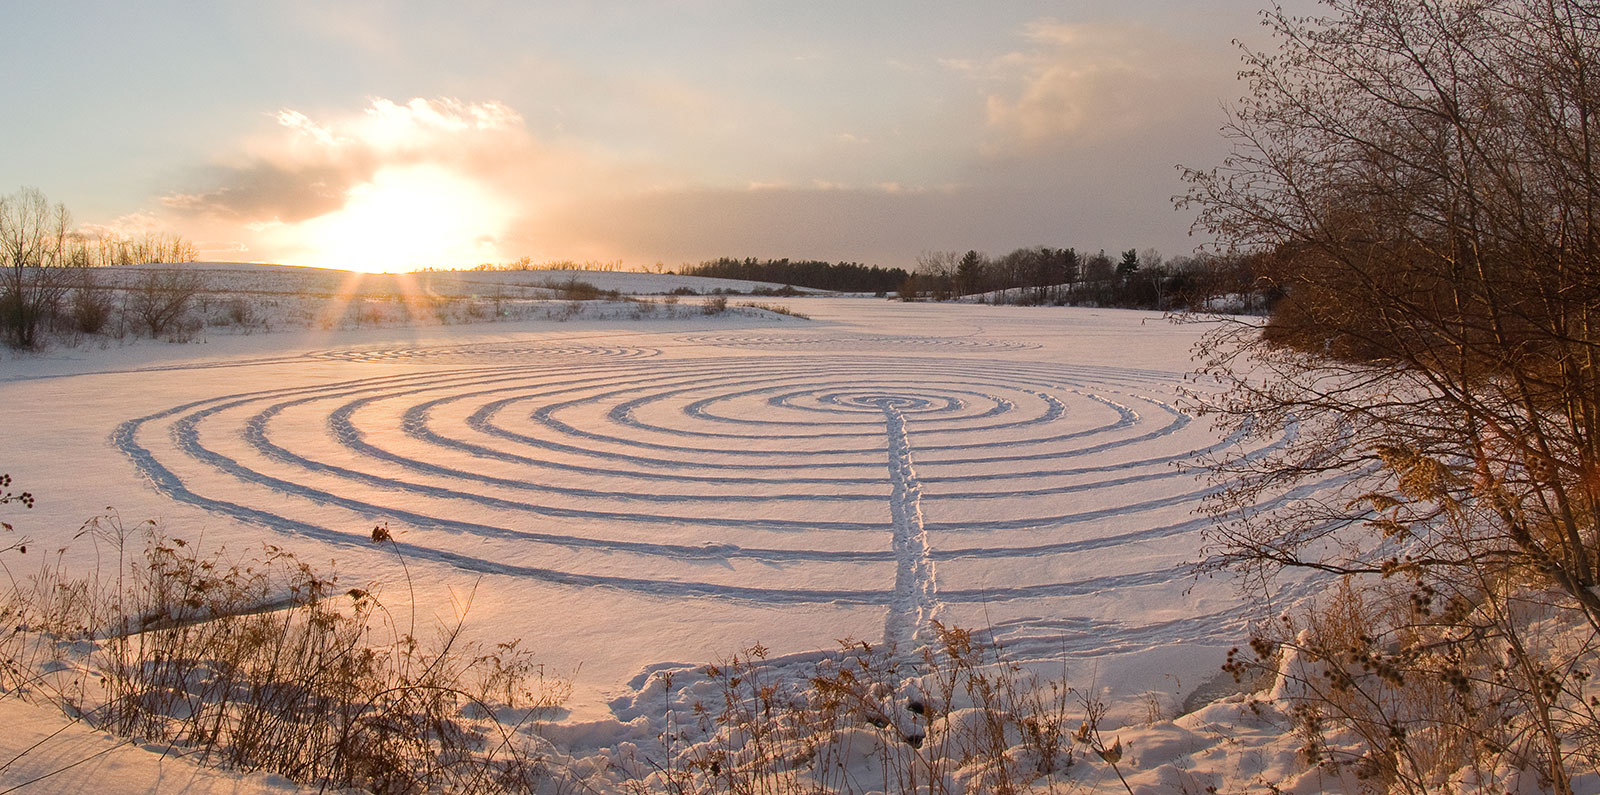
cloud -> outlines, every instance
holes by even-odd
[[[306,164],[278,163],[262,160],[240,166],[217,168],[212,180],[216,185],[200,192],[171,194],[161,198],[162,204],[182,214],[222,216],[256,224],[268,219],[286,222],[301,221],[335,211],[344,205],[346,191],[371,176],[371,167],[354,164]]]
[[[918,189],[891,184],[870,186],[761,186],[650,191],[578,203],[519,231],[531,239],[557,232],[569,241],[572,258],[675,265],[720,256],[815,258],[911,267],[918,251],[976,249],[997,254],[1028,245],[1071,245],[1087,249],[1154,245],[1169,251],[1184,251],[1182,226],[1172,230],[1173,217],[1165,194],[1147,192],[1137,200],[1118,190],[1092,192],[1073,189],[1073,183],[1032,184],[1010,183],[985,186],[942,186]],[[1150,224],[1150,208],[1162,214],[1163,224]]]
[[[170,228],[160,217],[153,213],[141,211],[122,215],[104,224],[87,223],[78,226],[77,233],[88,238],[132,238],[150,234],[165,234],[170,232]]]
[[[272,131],[240,144],[227,160],[201,169],[197,188],[162,196],[162,205],[208,237],[220,237],[227,229],[255,255],[305,264],[351,266],[351,257],[378,258],[370,267],[467,264],[515,256],[504,244],[506,231],[521,218],[538,214],[567,195],[583,195],[589,185],[618,183],[605,155],[575,143],[538,140],[517,112],[503,103],[418,98],[402,103],[378,97],[357,112],[319,117],[292,108],[278,111]]]
[[[1182,191],[1173,164],[1209,162],[1220,84],[1232,84],[1232,50],[1202,47],[1198,37],[1128,21],[1081,24],[1042,19],[1021,27],[997,49],[920,61],[916,80],[898,82],[919,102],[838,103],[827,112],[773,91],[752,96],[667,71],[657,75],[594,73],[538,59],[518,74],[540,87],[517,107],[498,101],[376,99],[347,110],[284,109],[266,116],[268,129],[197,172],[193,184],[164,198],[165,213],[185,219],[183,233],[198,240],[240,241],[253,259],[354,267],[473,264],[519,258],[682,262],[725,255],[815,257],[906,265],[920,250],[977,248],[997,252],[1031,244],[1185,249],[1188,222],[1171,211],[1170,196]]]
[[[826,185],[799,186],[753,185],[745,189],[700,188],[650,191],[580,203],[542,222],[566,231],[583,257],[602,259],[620,256],[637,261],[691,262],[720,255],[790,257],[884,261],[898,258],[903,239],[936,235],[948,212],[938,205],[949,201],[938,194],[889,193],[883,190]]]
[[[990,155],[1028,153],[1043,149],[1097,145],[1193,114],[1197,100],[1212,95],[1213,74],[1231,74],[1209,68],[1216,59],[1214,51],[1202,50],[1161,30],[1131,22],[1074,25],[1046,18],[1032,22],[1023,30],[1027,48],[995,58],[981,68],[970,63],[950,64],[951,69],[984,75],[997,86],[987,95],[985,108],[988,133],[985,150]]]
[[[492,166],[530,143],[519,115],[498,102],[466,103],[451,99],[413,99],[403,105],[380,97],[358,114],[321,124],[300,111],[285,109],[275,114],[280,134],[255,141],[237,163],[213,165],[204,170],[205,188],[162,196],[162,203],[180,213],[226,217],[249,223],[276,221],[292,223],[322,216],[343,208],[353,189],[371,182],[379,171],[388,167],[438,163],[469,172],[492,172]]]

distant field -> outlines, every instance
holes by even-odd
[[[759,288],[771,289],[782,285],[740,280],[614,271],[566,270],[506,270],[424,271],[401,273],[357,273],[340,270],[261,264],[218,262],[142,265],[102,269],[103,273],[126,285],[135,285],[145,272],[173,269],[201,273],[209,291],[266,294],[333,295],[337,294],[382,295],[418,293],[458,297],[487,296],[498,290],[528,290],[518,295],[549,297],[538,290],[576,281],[625,294],[663,294],[684,289],[706,294],[719,290],[746,293]]]

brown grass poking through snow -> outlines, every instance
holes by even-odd
[[[424,638],[398,623],[370,590],[341,586],[336,575],[322,575],[280,547],[268,545],[246,558],[201,550],[146,523],[130,532],[113,515],[91,523],[81,535],[117,557],[106,578],[65,576],[58,559],[28,576],[14,576],[0,603],[0,614],[13,629],[0,647],[0,689],[49,699],[96,726],[126,737],[186,747],[202,759],[246,770],[274,771],[302,784],[383,792],[526,792],[555,774],[542,758],[532,726],[571,692],[566,682],[545,678],[529,652],[513,641],[487,649],[464,641],[460,618]],[[379,527],[373,542],[395,546]]]

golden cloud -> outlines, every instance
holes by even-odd
[[[505,240],[512,226],[596,185],[618,186],[624,170],[607,165],[607,157],[573,142],[542,141],[531,133],[520,114],[503,103],[416,98],[402,103],[378,97],[357,113],[321,119],[292,108],[276,112],[273,132],[245,142],[228,159],[205,169],[200,189],[166,195],[161,203],[212,238],[225,228],[248,242],[248,249],[267,258],[336,267],[401,268],[423,265],[462,265],[515,257]]]
[[[1215,55],[1201,52],[1161,31],[1136,24],[1070,24],[1048,19],[1032,22],[1024,32],[1028,48],[992,60],[985,71],[1000,87],[987,96],[985,109],[989,137],[984,151],[991,155],[1030,153],[1046,148],[1100,145],[1172,120],[1192,109],[1195,98],[1207,95],[1198,82],[1214,70],[1197,67],[1197,61],[1214,61]]]

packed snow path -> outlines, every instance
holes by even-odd
[[[892,490],[890,506],[894,532],[893,549],[898,563],[893,598],[886,623],[884,643],[903,650],[911,649],[915,641],[927,641],[927,632],[937,610],[935,574],[920,505],[921,489],[912,463],[910,445],[901,409],[921,405],[916,400],[889,396],[867,398],[866,402],[881,405],[884,414],[889,450],[889,465]]]

